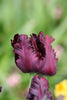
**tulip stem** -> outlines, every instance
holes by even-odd
[[[30,77],[29,86],[30,88],[32,77],[33,79],[34,74],[32,73],[30,73]]]

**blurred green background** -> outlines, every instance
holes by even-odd
[[[52,35],[55,39],[55,42],[52,44],[55,49],[57,56],[59,60],[58,61],[57,72],[55,76],[49,77],[45,76],[48,80],[50,84],[50,90],[54,96],[54,89],[56,84],[63,80],[67,78],[67,0],[0,0],[0,86],[2,86],[2,91],[0,94],[0,100],[25,100],[25,98],[27,94],[30,82],[31,76],[30,74],[25,74],[20,71],[16,66],[14,62],[13,48],[11,46],[11,41],[9,40],[13,39],[14,34],[18,33],[20,34],[24,34],[31,35],[29,34],[34,33],[38,34],[38,32],[43,31],[45,37],[45,33],[46,34]]]

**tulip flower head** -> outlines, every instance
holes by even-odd
[[[54,40],[51,35],[50,37],[47,35],[46,34],[44,39],[43,32],[40,32],[38,35],[38,37],[36,34],[32,34],[30,38],[26,35],[21,34],[23,35],[15,34],[17,35],[15,35],[13,40],[11,40],[12,47],[14,48],[15,60],[16,65],[17,65],[22,72],[27,73],[36,73],[46,75],[54,75],[56,73],[57,67],[57,59],[53,49],[52,48],[51,44]]]
[[[48,90],[49,88],[49,84],[47,80],[45,80],[47,79],[42,76],[41,78],[37,75],[33,77],[31,84],[31,86],[27,95],[27,96],[26,100],[53,100],[53,98],[50,91]]]

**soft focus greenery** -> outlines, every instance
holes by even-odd
[[[30,76],[29,74],[25,74],[20,71],[16,66],[14,60],[13,49],[11,46],[11,39],[13,39],[14,34],[18,33],[20,34],[24,34],[31,35],[29,34],[34,33],[38,34],[39,31],[44,31],[44,37],[46,33],[47,34],[52,35],[55,39],[55,41],[52,46],[56,48],[58,46],[62,47],[57,51],[61,52],[60,55],[60,57],[58,61],[57,72],[55,76],[49,77],[45,76],[48,80],[50,84],[50,89],[53,95],[54,95],[54,89],[56,84],[63,80],[67,78],[67,0],[0,0],[0,86],[2,86],[2,91],[0,94],[0,100],[25,100],[27,92],[28,92],[28,88],[30,83]],[[7,83],[8,77],[12,75],[12,73],[19,73],[19,74],[21,78],[21,82],[17,86],[11,87]],[[62,49],[64,50],[61,50]]]

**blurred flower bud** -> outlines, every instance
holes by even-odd
[[[56,19],[61,19],[63,12],[63,10],[61,6],[59,6],[55,8],[53,12],[53,17]]]
[[[47,80],[45,80],[47,79],[42,76],[41,78],[37,75],[33,77],[31,84],[31,86],[27,95],[27,96],[26,100],[53,100],[53,98],[51,94],[51,92],[49,92],[48,88],[49,90],[49,84]]]
[[[21,80],[21,78],[19,74],[18,73],[14,73],[12,74],[7,78],[7,82],[8,86],[13,87],[18,86],[16,85],[20,84]]]
[[[60,59],[62,55],[64,50],[62,46],[60,45],[56,45],[55,49],[54,47],[56,53],[56,57],[59,59]]]
[[[29,39],[27,35],[21,35],[17,34],[15,35],[13,40],[11,40],[11,43],[14,49],[15,58],[15,62],[18,67],[19,67],[22,72],[27,73],[34,72],[46,75],[54,75],[56,73],[57,65],[57,58],[55,56],[54,50],[52,49],[51,44],[54,40],[51,35],[50,38],[47,34],[44,39],[43,32],[40,32],[38,36],[36,34],[32,34],[30,38]]]
[[[61,96],[58,96],[56,100],[64,100],[64,96],[60,95]]]

